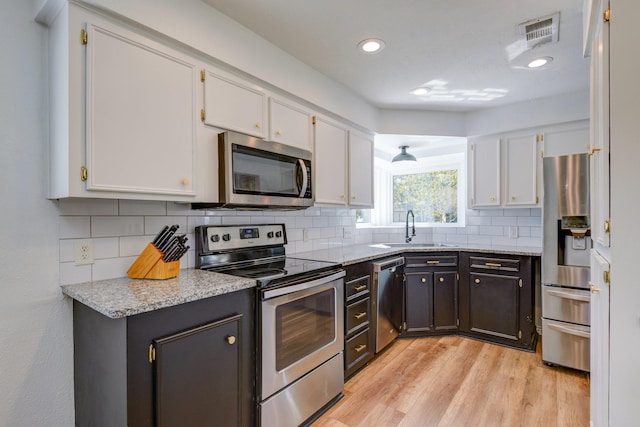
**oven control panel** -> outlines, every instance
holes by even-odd
[[[283,245],[287,243],[284,224],[269,224],[267,225],[242,225],[214,226],[206,227],[206,239],[209,251],[216,251],[275,245]]]

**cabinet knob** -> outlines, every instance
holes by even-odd
[[[439,280],[439,282],[444,282],[444,278],[442,277],[440,277]]]
[[[427,279],[423,277],[422,279],[421,277],[421,282],[424,283],[428,282],[427,281]]]
[[[282,131],[281,130],[278,130],[274,133],[278,136],[281,136],[282,135]]]
[[[598,293],[600,292],[600,288],[598,288],[591,282],[589,282],[590,291],[593,293]]]
[[[495,196],[491,196],[490,199],[491,202],[496,201],[496,197]]]
[[[182,184],[184,185],[188,185],[190,182],[191,181],[187,178],[183,178],[181,181]]]
[[[353,197],[352,195],[352,200],[355,200],[356,198],[355,194]]]
[[[511,196],[511,200],[514,201],[518,198],[515,196]]]
[[[343,194],[344,195],[340,195],[340,199],[345,199],[345,195]]]
[[[232,335],[230,335],[225,338],[225,339],[228,344],[231,345],[235,344],[236,340],[236,337]]]
[[[480,282],[480,279],[477,278],[473,281],[477,284],[481,283]]]
[[[255,128],[259,129],[261,128],[261,124],[262,123],[258,122],[256,123],[255,124]]]

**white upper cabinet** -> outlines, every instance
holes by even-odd
[[[61,10],[48,21],[50,96],[49,100],[50,120],[49,144],[50,162],[49,198],[80,197],[180,201],[193,202],[199,194],[204,198],[214,198],[213,186],[196,176],[199,140],[198,91],[198,67],[196,59],[159,41],[141,29],[115,20],[73,3],[64,3]]]
[[[471,140],[469,144],[470,190],[469,200],[471,208],[486,207],[499,207],[501,202],[500,195],[500,171],[501,167],[500,154],[500,139],[497,137],[484,137]]]
[[[312,136],[312,113],[303,107],[292,102],[278,98],[270,97],[269,100],[269,140],[281,143],[303,149],[309,151],[313,151]]]
[[[537,183],[538,169],[537,143],[538,135],[511,136],[504,138],[502,145],[504,152],[503,156],[504,162],[504,180],[505,197],[504,202],[505,206],[519,207],[524,206],[534,206],[538,204]]]
[[[87,27],[86,108],[86,150],[87,190],[175,195],[194,195],[194,149],[195,145],[196,69],[194,61],[129,31],[110,25],[89,23]]]
[[[488,136],[471,139],[469,143],[469,184],[470,191],[469,204],[471,208],[512,207],[534,207],[539,206],[540,171],[541,163],[538,154],[538,143],[543,136],[530,133],[513,133],[500,136]]]
[[[355,131],[349,131],[348,152],[349,200],[349,204],[354,207],[369,208],[373,208],[373,169],[374,143],[373,138]]]
[[[314,172],[315,202],[321,204],[347,205],[347,150],[348,130],[338,124],[323,118],[317,117],[315,121]]]
[[[201,74],[204,90],[204,107],[202,113],[202,119],[205,124],[219,128],[234,131],[264,139],[267,135],[267,96],[264,90],[260,87],[218,70],[207,69]]]

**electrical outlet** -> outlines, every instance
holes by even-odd
[[[302,240],[305,242],[309,240],[309,236],[308,229],[303,229],[302,232]]]
[[[90,239],[85,239],[81,240],[77,240],[75,243],[75,265],[85,265],[94,263],[94,254],[93,241]]]
[[[348,239],[352,238],[352,230],[348,227],[344,227],[343,230],[343,238]]]
[[[516,226],[510,226],[509,229],[509,237],[512,238],[517,238],[518,236],[518,227]]]

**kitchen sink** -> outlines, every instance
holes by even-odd
[[[412,242],[404,243],[381,243],[368,245],[371,247],[380,248],[394,248],[398,247],[403,248],[445,248],[458,247],[457,245],[442,243],[414,243]]]

